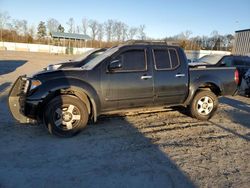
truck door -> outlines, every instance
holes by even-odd
[[[107,106],[109,110],[116,105],[116,108],[136,107],[148,105],[152,105],[153,101],[153,85],[152,70],[151,66],[148,66],[148,62],[147,47],[139,47],[133,46],[131,47],[127,47],[120,49],[118,53],[113,55],[109,61],[106,66],[106,72],[102,73],[101,84],[102,82],[102,90],[104,91],[105,101],[105,106]]]
[[[163,46],[165,47],[161,47],[153,48],[152,51],[153,60],[154,68],[154,92],[155,98],[154,102],[156,105],[161,104],[182,104],[185,100],[188,93],[188,66],[185,59],[184,55],[180,56],[178,55],[184,53],[180,49],[172,47],[167,47]]]

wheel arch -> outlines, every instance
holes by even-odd
[[[222,94],[222,90],[221,86],[219,82],[209,81],[205,81],[207,82],[199,82],[190,86],[189,90],[189,94],[184,104],[185,106],[189,105],[191,101],[194,97],[198,91],[203,90],[209,90],[213,92],[216,96],[221,96]]]
[[[43,119],[43,113],[42,113],[45,109],[47,104],[55,97],[61,95],[71,95],[75,96],[85,103],[89,114],[91,119],[95,122],[97,121],[97,117],[99,113],[100,107],[100,100],[94,88],[89,85],[89,84],[76,81],[66,85],[61,84],[59,87],[50,87],[48,84],[46,92],[40,93],[41,98],[41,102],[39,105],[39,111],[40,113],[38,115],[41,120]]]

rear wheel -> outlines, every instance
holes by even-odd
[[[218,106],[218,101],[217,97],[213,92],[204,90],[205,91],[199,91],[194,97],[189,107],[189,111],[190,111],[192,117],[202,120],[206,120],[210,119],[216,110]]]
[[[45,123],[50,133],[58,136],[65,137],[71,137],[78,133],[79,132],[87,126],[88,118],[88,112],[85,104],[80,100],[77,97],[68,95],[61,95],[63,96],[58,96],[53,99],[48,103],[44,116]]]

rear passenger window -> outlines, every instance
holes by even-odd
[[[155,63],[156,69],[170,69],[171,67],[170,59],[169,54],[167,49],[155,49],[154,52]]]
[[[172,67],[172,68],[176,68],[179,64],[179,62],[176,50],[171,49],[169,50],[171,59]]]
[[[177,53],[175,49],[155,49],[153,50],[154,54],[155,67],[157,70],[166,69],[173,69],[179,66],[179,61]]]
[[[121,61],[122,65],[122,69],[119,71],[141,71],[146,70],[146,65],[145,52],[142,48],[142,50],[131,50],[124,52],[118,56],[120,57],[116,58],[119,59]]]

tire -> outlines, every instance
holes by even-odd
[[[205,90],[201,90],[196,93],[189,106],[189,111],[192,117],[196,118],[200,120],[207,120],[211,118],[218,107],[218,99],[216,95],[213,92]]]
[[[80,100],[77,97],[69,95],[62,95],[56,97],[50,101],[45,109],[44,118],[44,122],[46,125],[50,134],[56,135],[62,137],[71,137],[75,135],[85,128],[87,125],[89,115],[88,112],[86,105]]]

